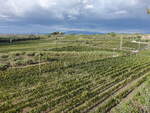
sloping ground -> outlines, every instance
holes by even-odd
[[[86,62],[89,61],[95,60],[102,59],[110,57],[114,57],[123,55],[124,54],[128,54],[124,52],[110,51],[106,51],[98,49],[100,50],[98,51],[94,51],[94,49],[90,50],[87,51],[89,52],[83,51],[78,51],[80,52],[74,51],[69,51],[65,52],[65,51],[60,52],[52,51],[40,51],[20,52],[14,52],[6,54],[0,54],[0,70],[6,70],[8,68],[12,68],[25,67],[30,66],[37,65],[45,63],[61,62],[70,63],[72,59],[73,61],[77,60],[77,61],[83,58]]]
[[[112,113],[150,113],[150,73],[149,76],[148,76],[146,81],[138,88],[132,93],[117,106],[112,109],[111,112]]]
[[[63,112],[80,113],[96,111],[101,112],[108,112],[111,108],[119,103],[118,98],[120,100],[123,98],[142,83],[145,79],[146,74],[150,71],[150,60],[148,56],[133,55],[129,56],[123,56],[114,58],[110,58],[85,62],[82,62],[82,58],[80,61],[75,61],[75,63],[68,65],[64,65],[66,64],[61,62],[50,64],[45,64],[41,65],[41,70],[39,73],[38,66],[29,67],[25,68],[11,69],[4,72],[0,72],[0,110],[2,113],[7,112],[30,112],[34,113],[43,112],[47,112],[58,113]],[[115,96],[117,99],[114,99]]]

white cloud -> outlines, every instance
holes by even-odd
[[[37,4],[38,2],[38,6],[39,4],[42,8],[47,9],[48,9],[54,6],[54,8],[57,4],[58,3],[52,0],[44,0],[44,1],[42,0],[38,0]]]
[[[137,15],[142,16],[140,15],[144,15],[144,12],[150,2],[149,0],[4,0],[0,0],[0,18],[3,18],[4,20],[4,17],[10,18],[15,17],[15,18],[20,17],[26,17],[30,16],[31,17],[35,15],[29,15],[36,13],[34,14],[42,13],[46,16],[50,18],[65,19],[65,18],[74,19],[79,19],[76,17],[83,16],[89,16],[91,19],[91,14],[92,16],[92,18],[103,18],[101,19],[110,18],[122,18],[122,15],[127,18],[136,17]],[[38,18],[43,18],[41,17],[40,17]]]
[[[125,10],[120,10],[122,11],[118,11],[114,12],[114,14],[119,15],[123,15],[129,13]]]
[[[85,7],[85,9],[90,9],[94,8],[94,6],[90,4],[87,4]]]
[[[1,14],[0,13],[0,18],[8,18],[9,16]]]

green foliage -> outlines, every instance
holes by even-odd
[[[147,14],[150,14],[150,9],[147,9]]]
[[[6,70],[9,66],[9,64],[0,64],[0,70],[2,71]]]
[[[138,49],[138,44],[132,42],[133,38],[132,35],[123,35],[123,50],[119,50],[120,42],[120,34],[114,35],[103,34],[101,35],[64,35],[62,40],[56,40],[56,35],[51,36],[49,39],[48,36],[40,36],[40,40],[36,40],[21,42],[10,44],[6,44],[0,45],[1,49],[0,50],[1,54],[0,61],[1,66],[0,75],[0,112],[8,112],[6,113],[15,112],[32,112],[30,113],[51,112],[58,113],[63,112],[70,113],[101,112],[107,112],[113,107],[119,104],[122,99],[126,97],[132,91],[147,79],[144,78],[150,69],[150,63],[149,50],[145,50],[141,51],[137,54],[134,55],[129,51]],[[147,48],[147,44],[143,44],[142,49]],[[12,64],[7,67],[7,70],[5,66],[7,63]],[[141,98],[142,103],[147,102]]]
[[[112,32],[110,33],[107,34],[113,37],[116,37],[118,35],[114,32]]]
[[[137,89],[137,93],[134,94],[132,98],[131,98],[127,101],[124,103],[122,103],[116,107],[112,110],[112,113],[116,113],[129,112],[140,112],[138,111],[143,112],[149,112],[149,108],[150,104],[149,99],[150,98],[149,91],[150,91],[149,84],[150,79],[149,76],[145,79],[147,79],[147,81],[143,83],[142,81],[143,84]]]
[[[63,112],[61,111],[72,112],[87,112],[96,105],[99,104],[108,99],[111,100],[103,106],[99,108],[104,111],[116,104],[118,104],[118,100],[114,99],[111,99],[111,95],[115,94],[119,89],[125,86],[129,83],[142,76],[146,71],[146,70],[150,69],[150,61],[149,57],[137,55],[131,56],[125,56],[113,58],[109,58],[100,60],[91,61],[87,61],[86,56],[80,58],[75,61],[76,57],[68,62],[71,64],[65,65],[65,62],[70,59],[60,61],[56,61],[46,64],[41,64],[41,71],[39,75],[39,65],[22,68],[10,69],[4,72],[0,72],[0,88],[4,91],[0,98],[3,103],[0,107],[0,110],[9,112],[12,111],[17,111],[21,112],[24,108],[28,107],[32,108],[31,112],[42,112],[49,110],[51,107],[50,111]],[[116,98],[122,99],[128,92],[128,91],[121,94]],[[18,103],[12,103],[15,99]],[[93,59],[91,55],[91,60]]]
[[[1,55],[1,58],[5,58],[4,59],[9,57],[9,55],[8,54],[5,54]]]
[[[60,32],[54,32],[49,34],[48,33],[48,37],[57,36],[62,36],[66,33]]]

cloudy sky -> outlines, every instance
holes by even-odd
[[[150,32],[150,15],[147,15],[146,10],[148,8],[150,8],[150,0],[0,0],[0,33],[40,33],[58,31],[80,31],[103,32],[144,32]]]

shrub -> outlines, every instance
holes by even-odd
[[[33,52],[31,53],[27,53],[27,56],[35,56],[35,53]]]
[[[29,59],[28,61],[27,59],[27,64],[35,64],[36,63],[33,59]]]
[[[15,56],[20,56],[20,53],[15,53]]]
[[[17,60],[15,63],[15,65],[20,66],[20,65],[24,65],[26,63],[22,60]]]
[[[2,70],[2,71],[7,69],[9,66],[9,64],[0,64],[0,70]]]
[[[2,54],[1,58],[8,58],[10,56],[7,54],[3,55]]]

